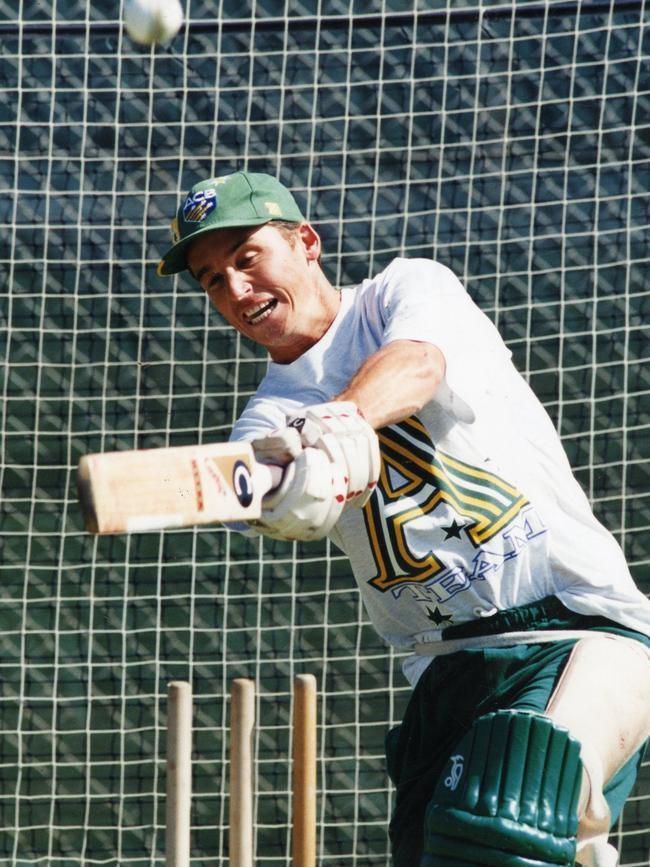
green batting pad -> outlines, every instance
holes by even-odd
[[[423,867],[474,865],[494,865],[498,867],[573,867],[576,852],[577,806],[582,777],[579,743],[564,729],[543,716],[519,711],[500,711],[480,718],[455,749],[438,783],[426,812]]]

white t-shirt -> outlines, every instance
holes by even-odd
[[[269,371],[233,429],[233,439],[249,439],[285,424],[286,417],[304,406],[328,401],[343,390],[366,358],[392,340],[407,339],[432,343],[444,353],[447,374],[434,399],[415,416],[379,431],[383,470],[377,489],[364,509],[345,510],[329,538],[348,555],[367,611],[377,631],[396,648],[408,649],[419,643],[439,639],[442,628],[555,595],[573,612],[604,616],[650,636],[650,603],[634,584],[616,539],[595,519],[585,495],[574,478],[554,426],[535,395],[511,363],[510,354],[493,324],[474,304],[452,271],[433,261],[396,259],[380,274],[357,287],[343,289],[339,314],[321,340],[292,364],[270,364]],[[422,667],[414,662],[404,669],[413,681]],[[399,388],[400,372],[396,370],[395,389]]]

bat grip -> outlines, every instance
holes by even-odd
[[[263,464],[259,466],[264,468],[266,477],[264,481],[265,493],[268,493],[276,489],[281,483],[284,473],[284,468],[280,466],[271,464]]]
[[[284,473],[284,468],[280,466],[270,465],[269,468],[271,476],[272,485],[270,490],[273,490],[278,487],[281,483]]]

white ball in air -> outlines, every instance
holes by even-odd
[[[145,45],[160,44],[169,40],[178,33],[183,21],[183,11],[179,0],[124,0],[124,24],[128,34],[135,42]]]

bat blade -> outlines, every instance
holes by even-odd
[[[257,463],[250,443],[234,442],[202,445],[89,454],[80,459],[77,476],[78,497],[85,527],[88,532],[101,535],[140,532],[260,518],[261,500],[265,493],[279,483],[282,469]]]

